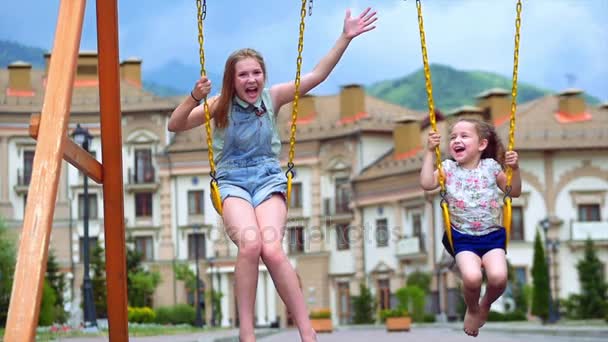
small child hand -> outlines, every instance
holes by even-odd
[[[434,151],[434,150],[440,143],[441,136],[438,132],[434,131],[430,130],[432,131],[429,131],[429,134],[427,142],[427,147],[429,151]]]
[[[518,165],[518,156],[517,152],[513,151],[507,151],[505,154],[505,165],[510,166],[513,170],[517,170],[519,166]]]
[[[211,82],[206,76],[202,76],[196,83],[192,93],[197,99],[201,99],[207,97],[211,90]]]

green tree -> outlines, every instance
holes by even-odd
[[[15,246],[15,242],[9,235],[4,222],[0,216],[0,326],[5,326],[6,322],[11,293],[16,261]]]
[[[588,238],[585,244],[584,254],[584,258],[577,263],[577,266],[581,288],[581,293],[578,298],[579,302],[579,312],[582,318],[604,318],[606,313],[607,285],[604,276],[604,266],[597,256],[592,239]]]
[[[66,283],[65,278],[65,274],[60,271],[59,268],[54,251],[55,250],[51,249],[48,255],[47,262],[46,279],[51,287],[55,294],[56,300],[56,304],[55,308],[56,312],[56,321],[60,323],[65,323],[67,320],[67,314],[64,308],[64,298],[63,294],[65,289]]]
[[[425,294],[428,294],[430,291],[431,275],[427,272],[418,271],[418,270],[411,273],[407,276],[407,286],[416,286],[424,291]]]
[[[373,297],[370,290],[361,282],[359,291],[360,295],[358,296],[353,296],[354,315],[353,320],[353,324],[366,324],[375,322],[375,315],[374,311],[375,306]]]
[[[539,317],[544,321],[548,319],[549,309],[548,311],[550,297],[549,278],[547,265],[543,246],[539,232],[537,230],[534,245],[534,256],[532,269],[533,285],[533,289],[531,313]]]
[[[43,286],[43,291],[39,315],[39,326],[49,326],[53,324],[56,320],[57,315],[56,306],[56,296],[55,291],[50,285],[49,281],[45,279]]]
[[[423,289],[416,285],[409,285],[398,289],[395,295],[397,297],[399,304],[397,310],[407,310],[411,316],[414,321],[419,322],[424,322],[426,295]]]
[[[107,299],[106,280],[104,250],[99,241],[91,253],[91,270],[93,271],[93,275],[91,279],[93,295],[96,311],[96,318],[107,318]],[[82,302],[84,304],[84,298]],[[83,295],[84,291],[82,291]]]
[[[142,254],[133,248],[127,248],[126,262],[127,274],[127,288],[128,302],[131,307],[152,307],[153,303],[153,294],[161,279],[159,272],[146,270],[142,265]]]

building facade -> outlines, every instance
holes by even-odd
[[[300,275],[304,295],[310,309],[330,307],[335,324],[348,324],[352,319],[352,296],[358,295],[360,282],[367,285],[375,295],[379,309],[394,306],[393,295],[413,271],[431,272],[433,281],[430,311],[449,317],[456,317],[457,279],[448,267],[450,261],[441,247],[442,221],[437,193],[422,191],[417,180],[429,126],[426,115],[367,96],[359,85],[349,85],[333,96],[304,96],[300,100],[295,161],[296,171],[284,242],[289,259]],[[121,94],[125,212],[126,230],[134,248],[142,253],[146,267],[160,272],[162,280],[153,298],[154,307],[194,301],[172,269],[176,263],[185,263],[194,268],[197,243],[203,289],[221,290],[222,326],[238,325],[234,288],[234,268],[237,250],[224,233],[221,220],[210,202],[206,134],[202,127],[175,134],[167,132],[168,116],[183,98],[158,98],[142,89],[140,60],[130,59],[121,63]],[[549,237],[552,292],[559,299],[579,291],[575,262],[582,257],[583,241],[589,236],[595,241],[601,261],[608,262],[608,106],[587,106],[579,90],[570,90],[519,105],[515,147],[520,153],[523,195],[514,201],[513,232],[508,257],[520,279],[529,284],[535,231],[544,225]],[[33,69],[26,63],[16,62],[0,72],[0,213],[17,239],[20,232],[36,143],[28,134],[30,115],[41,112],[46,71]],[[71,282],[67,294],[72,314],[79,316],[83,241],[82,214],[85,201],[81,173],[64,162],[58,195],[50,245]],[[97,54],[81,53],[74,87],[70,131],[79,123],[94,134],[92,151],[100,159]],[[444,137],[450,121],[459,116],[478,116],[494,122],[504,140],[508,130],[509,99],[505,91],[491,90],[479,96],[477,106],[460,108],[438,122]],[[290,325],[290,317],[278,296],[266,267],[260,262],[256,307],[256,325]],[[89,190],[92,241],[104,242],[101,186],[92,185]],[[288,155],[291,109],[289,104],[278,113],[283,145],[281,160],[285,166]],[[206,305],[206,319],[211,319],[211,305]]]

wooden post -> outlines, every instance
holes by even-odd
[[[35,341],[43,283],[45,277],[48,246],[53,220],[58,185],[62,164],[63,146],[69,119],[73,86],[83,23],[84,12],[86,0],[62,0],[60,4],[55,36],[51,58],[37,145],[33,163],[33,167],[21,237],[4,340],[12,342]]]
[[[128,341],[127,291],[126,284],[127,275],[126,270],[126,265],[123,180],[120,93],[117,0],[97,0],[97,26],[98,38],[100,114],[103,169],[104,180],[103,184],[104,202],[104,223],[105,235],[108,314],[110,341]]]

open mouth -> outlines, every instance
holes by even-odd
[[[456,146],[453,148],[454,152],[458,153],[463,152],[465,151],[465,147],[463,146]]]
[[[258,92],[258,87],[256,86],[254,87],[247,87],[245,90],[246,95],[249,97],[253,97],[257,96]]]

